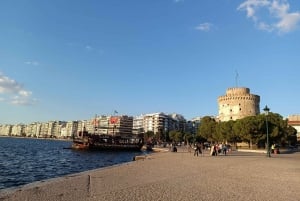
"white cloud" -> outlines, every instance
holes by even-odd
[[[247,17],[252,19],[258,29],[270,32],[275,31],[279,33],[287,33],[292,31],[296,29],[300,22],[300,11],[294,12],[290,12],[290,6],[287,0],[247,0],[238,6],[237,10],[245,10],[247,13]]]
[[[247,12],[247,17],[251,18],[256,19],[256,15],[255,17],[256,12],[259,8],[268,6],[270,4],[269,0],[248,0],[239,5],[238,10],[246,10]]]
[[[31,97],[32,93],[31,91],[28,91],[24,89],[22,85],[18,83],[14,80],[4,75],[0,72],[0,95],[4,96],[2,97],[0,97],[0,101],[3,102],[7,102],[11,104],[20,105],[31,105],[36,103],[37,101],[38,100],[34,99]]]
[[[15,97],[11,97],[9,101],[11,103],[9,104],[18,105],[33,105],[37,103],[37,100],[35,99],[29,98],[31,97],[17,96],[13,96]]]
[[[86,45],[85,48],[87,51],[92,51],[94,48],[89,45]]]
[[[204,31],[207,32],[209,31],[213,28],[213,24],[207,22],[205,23],[200,24],[194,28],[197,30]]]
[[[73,49],[75,48],[75,49],[86,52],[87,53],[100,53],[98,54],[102,55],[104,51],[98,47],[95,46],[87,43],[88,44],[85,44],[77,42],[70,42],[66,44]]]
[[[184,2],[184,0],[174,0],[175,3]]]
[[[23,62],[28,65],[38,66],[39,64],[39,62],[35,61],[25,61],[27,62]]]
[[[268,32],[272,32],[274,29],[272,26],[263,22],[259,22],[257,25],[258,29],[263,30]]]

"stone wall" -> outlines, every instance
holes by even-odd
[[[225,95],[221,96],[218,97],[219,113],[219,120],[222,121],[226,121],[239,119],[243,118],[247,116],[253,116],[259,114],[260,109],[259,106],[260,100],[260,96],[252,94],[250,94],[250,89],[248,88],[242,87],[238,87],[236,88],[228,88]]]

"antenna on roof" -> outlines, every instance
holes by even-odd
[[[238,81],[239,75],[237,70],[235,70],[236,76],[235,77],[236,87],[238,87]]]

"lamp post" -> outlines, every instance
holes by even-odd
[[[267,157],[271,157],[270,153],[269,140],[268,124],[268,120],[267,117],[270,110],[271,109],[267,107],[267,104],[263,110],[265,111],[266,119],[266,128],[267,142]]]

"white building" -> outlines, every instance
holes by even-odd
[[[300,114],[295,114],[297,115],[290,115],[288,118],[288,125],[289,125],[293,127],[297,130],[297,140],[300,141]]]
[[[241,87],[237,87],[235,88],[228,88],[225,95],[221,96],[218,97],[219,113],[219,120],[222,121],[236,120],[239,119],[249,116],[254,116],[260,113],[259,108],[260,100],[260,96],[253,94],[250,93],[250,89],[249,88]]]

